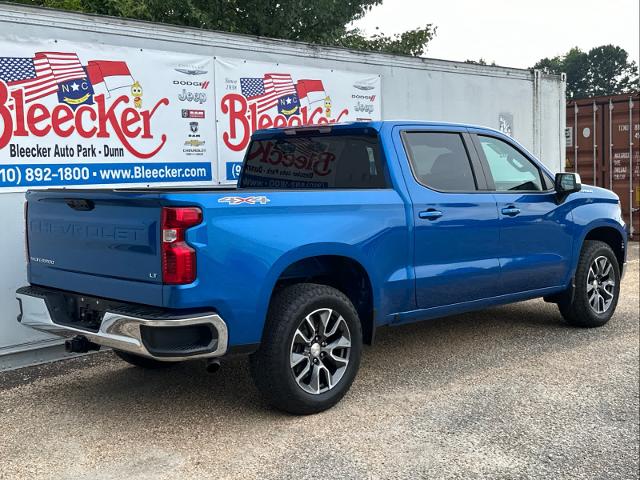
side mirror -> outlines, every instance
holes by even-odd
[[[555,176],[555,189],[558,201],[562,201],[570,194],[581,190],[581,180],[579,174],[575,173],[569,173],[566,172],[562,173],[557,173]]]

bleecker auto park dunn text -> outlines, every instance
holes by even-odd
[[[87,145],[78,144],[74,147],[67,145],[41,146],[43,145],[25,146],[11,143],[9,146],[9,154],[11,158],[70,158],[74,157],[83,158],[97,158],[98,156],[111,157],[124,157],[124,149],[120,147],[113,148],[108,145],[104,145],[99,151],[95,145]]]

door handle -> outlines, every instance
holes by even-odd
[[[511,217],[518,215],[521,211],[520,209],[514,206],[509,206],[507,207],[506,207],[501,210],[502,214],[508,216],[513,216]]]
[[[443,214],[442,212],[434,209],[427,209],[429,210],[419,212],[419,218],[423,219],[432,220],[430,221],[435,220],[441,217]]]

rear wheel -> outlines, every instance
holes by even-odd
[[[167,368],[173,365],[174,362],[164,362],[160,361],[150,358],[133,354],[126,352],[118,350],[113,350],[114,353],[121,359],[130,364],[141,368],[150,369],[160,369]]]
[[[617,305],[620,288],[620,272],[616,256],[609,245],[601,241],[585,241],[578,264],[574,280],[575,284],[575,291],[572,299],[563,301],[558,304],[560,311],[564,318],[569,324],[582,327],[597,327],[606,324],[612,316]]]
[[[270,306],[263,340],[259,350],[250,359],[251,372],[255,383],[265,399],[278,409],[295,414],[311,414],[325,410],[333,406],[346,394],[352,383],[359,367],[362,344],[361,326],[355,308],[343,293],[331,287],[315,284],[298,284],[286,288],[277,293]]]

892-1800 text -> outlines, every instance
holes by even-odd
[[[0,184],[19,185],[25,183],[30,184],[34,182],[42,183],[53,182],[58,180],[67,181],[75,181],[88,180],[90,176],[90,171],[88,167],[72,167],[67,166],[63,167],[29,167],[22,169],[14,167],[0,168]]]

